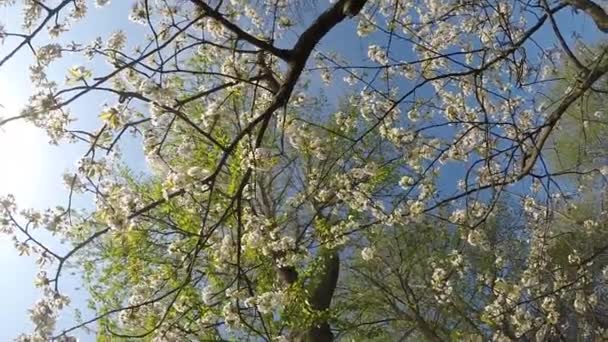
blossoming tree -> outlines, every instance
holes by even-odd
[[[548,158],[566,113],[582,107],[590,97],[604,95],[608,60],[606,48],[582,49],[608,31],[608,13],[593,1],[345,0],[315,4],[317,10],[298,16],[298,4],[282,1],[134,0],[128,17],[147,31],[145,38],[119,31],[91,42],[74,42],[61,39],[77,21],[94,22],[96,9],[85,0],[0,0],[0,6],[22,6],[22,28],[0,26],[0,68],[20,54],[31,53],[34,59],[29,76],[36,89],[23,111],[0,119],[6,130],[14,120],[24,120],[44,129],[53,144],[85,144],[87,148],[76,169],[64,176],[70,198],[79,194],[94,201],[93,208],[58,207],[42,212],[19,208],[10,194],[0,200],[0,230],[12,237],[20,254],[36,254],[41,269],[35,281],[45,296],[30,310],[35,331],[17,338],[22,341],[72,341],[77,332],[92,330],[100,341],[144,339],[158,341],[212,340],[329,341],[336,339],[373,340],[545,340],[578,338],[593,340],[607,337],[606,309],[602,297],[607,275],[606,213],[597,201],[576,212],[580,191],[569,194],[572,174],[592,179],[600,190],[606,168],[587,164],[563,167]],[[71,302],[61,283],[68,269],[80,275],[90,298],[88,303]],[[139,176],[121,154],[125,141],[136,142],[147,159],[148,171]],[[56,63],[78,55],[105,67],[74,66],[65,71],[65,80],[52,77]],[[103,93],[109,104],[85,113],[74,112],[74,104]],[[55,327],[61,311],[86,308],[69,327]],[[592,24],[599,31],[588,37],[573,31],[572,20]],[[37,229],[46,229],[66,244],[61,248],[41,241]],[[100,121],[97,129],[81,130],[77,122],[93,115]],[[365,47],[365,61],[353,54],[347,40]],[[565,62],[575,70],[569,78],[559,76]],[[108,0],[96,0],[96,7],[113,6]]]

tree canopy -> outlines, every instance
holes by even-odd
[[[23,110],[0,117],[0,126],[8,131],[17,119],[44,129],[51,144],[86,146],[85,153],[64,177],[69,203],[42,211],[19,207],[19,200],[9,193],[0,198],[0,231],[11,237],[19,254],[36,255],[41,270],[34,281],[44,295],[29,311],[35,329],[17,337],[18,341],[75,341],[77,336],[94,336],[99,341],[334,341],[543,341],[566,340],[595,341],[608,338],[608,216],[604,207],[606,178],[604,99],[608,69],[608,12],[592,0],[419,0],[345,0],[305,3],[283,1],[133,0],[127,26],[107,21],[114,33],[88,41],[73,41],[72,31],[95,30],[96,13],[118,5],[107,0],[0,0],[0,5],[22,14],[18,25],[0,25],[0,70],[24,54],[33,57],[28,74],[34,89]],[[81,278],[87,301],[73,301],[61,282],[70,272]],[[70,326],[56,324],[66,310],[76,312]],[[135,166],[129,155],[145,155],[145,166]]]

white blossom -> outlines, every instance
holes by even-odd
[[[375,254],[375,250],[373,248],[369,247],[365,247],[361,252],[361,256],[364,261],[370,261],[374,258]]]

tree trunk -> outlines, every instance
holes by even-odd
[[[320,276],[318,283],[312,292],[310,303],[313,309],[320,311],[326,310],[330,307],[331,301],[336,287],[339,274],[339,254],[335,251],[322,251],[321,256],[324,260],[324,268]],[[327,321],[323,321],[314,326],[309,328],[305,331],[295,333],[292,339],[295,342],[332,342],[334,338],[330,325]]]

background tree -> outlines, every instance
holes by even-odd
[[[607,170],[602,168],[606,165],[606,143],[605,138],[606,134],[605,105],[605,77],[597,81],[592,90],[586,93],[583,97],[567,110],[559,126],[559,133],[554,136],[552,162],[564,169],[568,169],[586,171],[595,167],[605,175]],[[559,98],[579,72],[575,64],[569,60],[564,60],[556,76],[562,79],[554,85],[552,99]],[[580,58],[588,62],[603,51],[602,46],[594,47],[578,46]]]

